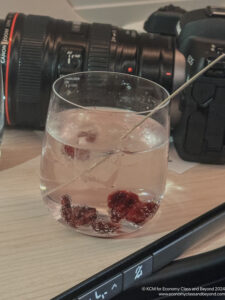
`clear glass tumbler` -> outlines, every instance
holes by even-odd
[[[144,226],[155,214],[158,209],[164,193],[167,173],[169,126],[169,101],[128,135],[124,137],[128,131],[144,118],[147,113],[163,101],[168,95],[167,91],[157,84],[148,80],[131,75],[109,72],[82,72],[68,75],[60,78],[54,83],[48,114],[41,161],[41,190],[44,200],[54,217],[59,221],[82,233],[95,236],[110,237],[131,233]]]

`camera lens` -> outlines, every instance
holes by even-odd
[[[92,24],[78,23],[58,20],[45,16],[26,15],[19,13],[9,13],[4,21],[0,20],[0,57],[3,68],[3,72],[5,95],[5,115],[8,125],[20,126],[36,128],[44,128],[52,85],[56,78],[66,74],[88,70],[111,71],[131,74],[141,76],[159,83],[169,91],[173,90],[175,63],[175,38],[145,33],[138,34],[135,30],[125,30],[106,24]]]
[[[48,17],[42,17],[29,15],[17,14],[8,14],[4,23],[4,27],[1,31],[1,61],[3,68],[5,95],[5,112],[6,120],[9,125],[15,125],[39,128],[44,127],[47,111],[52,81],[57,77],[57,62],[58,40],[62,38],[62,31],[66,31],[66,22],[60,21],[55,22],[55,20]],[[57,26],[59,24],[62,26]]]

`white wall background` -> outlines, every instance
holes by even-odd
[[[0,0],[0,18],[5,18],[8,12],[22,12],[26,14],[31,14],[48,15],[52,17],[68,20],[109,23],[120,26],[131,27],[137,22],[142,24],[145,19],[154,11],[160,7],[171,3],[182,7],[188,10],[204,7],[208,5],[215,6],[225,6],[225,0],[175,0],[171,1],[165,0]]]
[[[75,13],[70,4],[67,0],[0,0],[0,18],[5,18],[8,12],[19,12],[23,13],[28,14],[47,15],[52,17],[57,18],[68,20],[81,19]]]
[[[170,4],[176,5],[188,10],[196,9],[205,7],[209,5],[214,6],[225,6],[225,0],[174,0],[170,1],[166,0],[68,0],[74,7],[75,11],[82,17],[87,20],[91,22],[100,22],[109,23],[122,26],[132,23],[131,24],[147,19],[149,15],[160,7]]]

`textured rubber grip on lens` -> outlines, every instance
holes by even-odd
[[[17,96],[16,123],[28,126],[32,125],[38,126],[42,115],[40,102],[41,100],[41,87],[43,79],[42,68],[43,64],[44,46],[44,42],[46,35],[46,28],[49,21],[49,17],[36,16],[32,15],[29,15],[25,17],[21,33],[22,36],[20,46],[18,50],[18,56],[19,62],[18,62],[17,85]]]
[[[40,90],[43,53],[43,42],[45,38],[45,34],[47,22],[49,22],[49,17],[43,17],[30,15],[25,18],[23,30],[23,36],[21,42],[20,51],[19,56],[21,60],[18,75],[18,102],[37,103],[40,101]]]
[[[110,45],[112,32],[112,28],[111,25],[94,23],[91,27],[90,30],[89,50],[87,60],[87,70],[94,71],[108,71],[109,69],[110,55]]]
[[[20,58],[18,74],[18,84],[17,88],[18,98],[18,102],[29,103],[36,103],[40,102],[40,97],[41,73],[43,54],[43,42],[45,38],[45,34],[47,22],[49,21],[49,17],[43,17],[30,15],[25,18],[24,23],[22,36],[21,43],[19,51],[19,58]]]

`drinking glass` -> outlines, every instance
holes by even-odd
[[[155,214],[159,207],[164,193],[167,171],[169,126],[169,101],[134,130],[127,135],[128,131],[142,120],[148,112],[152,110],[164,100],[168,95],[167,91],[159,85],[146,79],[130,75],[111,72],[82,72],[67,75],[56,80],[54,84],[49,107],[41,161],[41,190],[44,200],[53,216],[59,221],[84,234],[103,237],[112,237],[131,233],[143,227]]]

